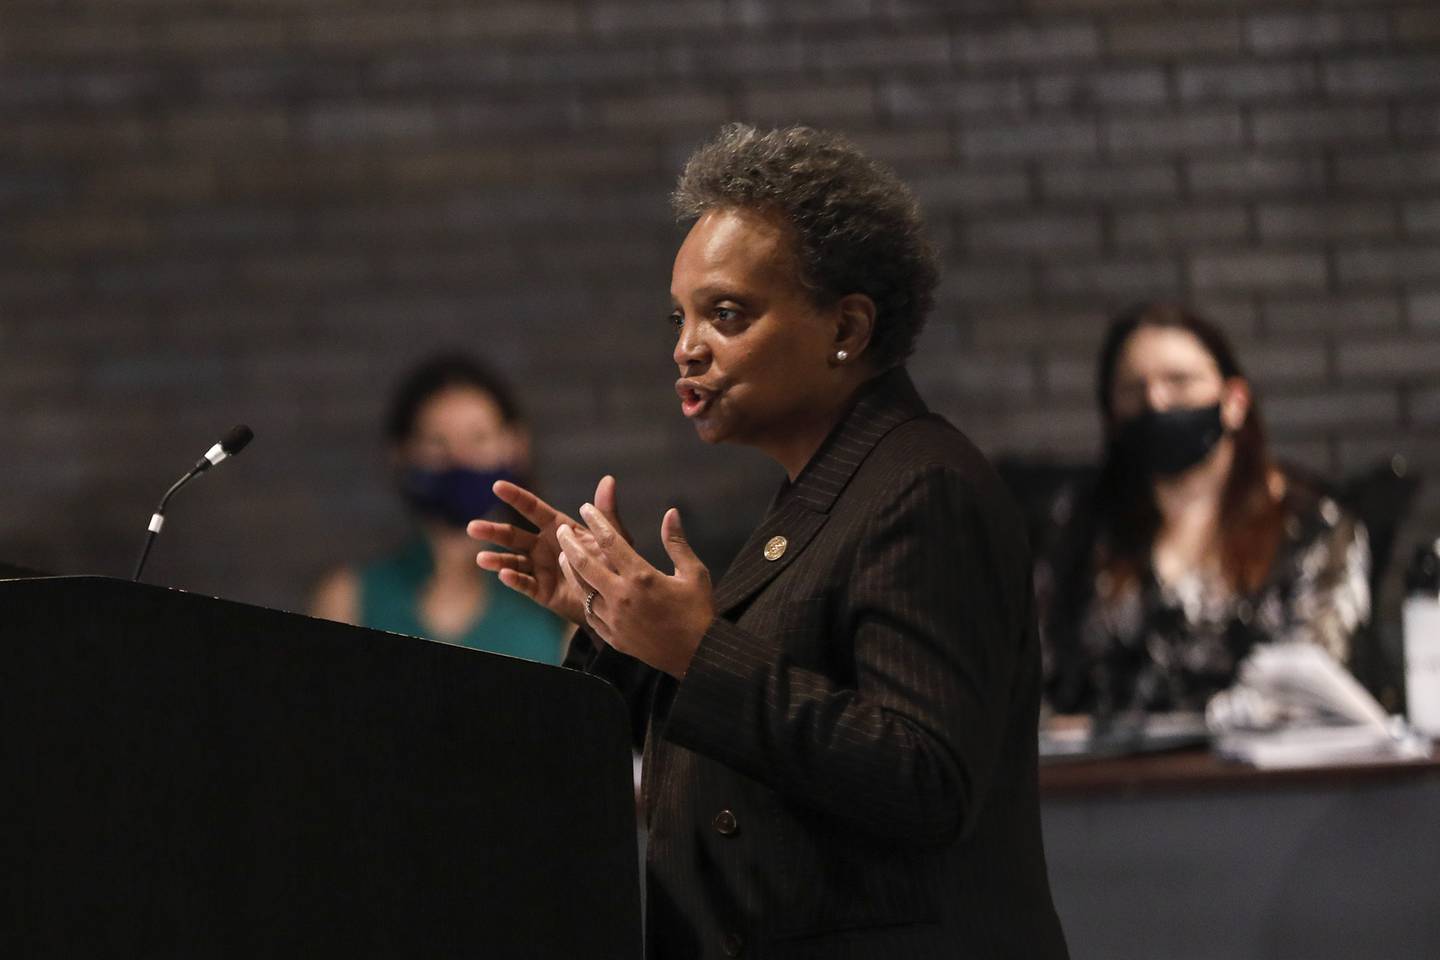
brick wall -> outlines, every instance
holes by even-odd
[[[1091,361],[1106,311],[1143,296],[1191,299],[1235,334],[1282,454],[1337,475],[1399,453],[1431,481],[1401,547],[1440,531],[1440,8],[1419,0],[955,0],[466,3],[444,0],[5,0],[0,27],[0,558],[61,570],[127,571],[155,497],[228,425],[242,419],[256,427],[254,451],[180,495],[152,566],[153,579],[277,606],[299,606],[309,580],[334,561],[368,553],[400,528],[376,440],[383,396],[399,370],[435,345],[469,344],[506,366],[521,384],[537,427],[547,490],[574,506],[602,471],[614,471],[650,551],[662,507],[684,502],[698,537],[718,553],[758,515],[776,475],[754,454],[701,448],[672,407],[665,291],[676,234],[664,196],[687,151],[727,119],[840,127],[901,170],[921,195],[946,262],[942,297],[914,370],[930,399],[992,451],[1082,458],[1095,450]]]

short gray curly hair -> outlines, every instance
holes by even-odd
[[[761,132],[751,125],[735,123],[723,127],[718,137],[693,152],[670,199],[680,222],[696,219],[711,209],[746,209],[777,212],[795,231],[800,278],[822,305],[853,293],[864,293],[874,301],[878,313],[869,348],[871,360],[880,371],[902,363],[909,357],[933,303],[938,273],[934,252],[924,233],[919,206],[909,189],[891,169],[865,156],[842,135],[805,127],[791,127]]]

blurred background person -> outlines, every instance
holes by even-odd
[[[1051,707],[1061,713],[1087,712],[1103,718],[1126,712],[1202,711],[1211,696],[1231,684],[1241,660],[1256,643],[1300,638],[1319,644],[1343,664],[1350,659],[1352,638],[1370,616],[1369,553],[1366,529],[1315,484],[1271,459],[1255,395],[1220,329],[1180,306],[1157,303],[1135,307],[1113,319],[1101,349],[1097,384],[1107,446],[1094,489],[1064,493],[1055,513],[1062,526],[1036,576],[1046,610],[1047,695]]]
[[[313,596],[311,611],[314,616],[550,663],[559,663],[565,633],[560,619],[523,596],[500,586],[494,574],[478,569],[464,526],[470,519],[505,516],[507,510],[491,490],[497,479],[529,483],[530,436],[511,388],[474,358],[450,353],[423,362],[403,379],[392,401],[385,428],[398,488],[414,519],[415,534],[396,550],[364,566],[339,568],[324,579]]]

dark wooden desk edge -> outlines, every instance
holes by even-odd
[[[1199,749],[1138,756],[1057,762],[1040,766],[1039,785],[1042,800],[1212,792],[1266,791],[1274,789],[1348,786],[1398,779],[1440,777],[1440,759],[1367,763],[1279,770],[1261,770],[1221,760],[1207,750]]]

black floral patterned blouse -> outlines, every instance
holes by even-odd
[[[1059,496],[1052,514],[1058,530],[1036,571],[1042,609],[1047,698],[1050,708],[1061,713],[1087,712],[1103,718],[1135,712],[1200,711],[1212,695],[1232,684],[1240,662],[1257,642],[1304,639],[1321,645],[1343,664],[1349,661],[1352,637],[1370,615],[1368,538],[1363,524],[1312,485],[1288,476],[1284,498],[1285,534],[1266,582],[1254,593],[1237,593],[1218,575],[1190,574],[1175,583],[1160,583],[1151,569],[1137,582],[1117,588],[1089,562],[1095,554],[1095,518],[1082,508],[1085,498],[1072,489]],[[1067,584],[1065,571],[1078,580]]]

